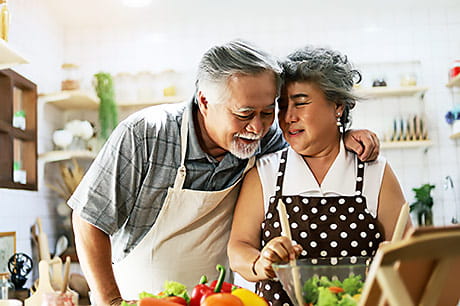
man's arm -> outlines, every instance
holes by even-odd
[[[111,245],[110,240],[108,235],[96,227],[87,222],[73,212],[72,218],[77,252],[80,264],[91,290],[93,300],[98,305],[114,305],[121,303],[121,295],[116,283],[112,267]]]
[[[376,134],[371,131],[363,129],[358,129],[356,130],[349,130],[345,132],[344,137],[344,145],[347,150],[351,151],[356,153],[361,161],[372,161],[376,159],[379,155],[380,145],[379,140]]]

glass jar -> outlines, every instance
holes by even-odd
[[[80,87],[80,83],[79,66],[75,64],[68,63],[64,63],[61,67],[63,70],[63,79],[61,83],[61,89],[64,90],[78,90]]]
[[[10,282],[7,275],[2,275],[0,281],[0,300],[7,300],[9,297],[9,290],[14,288],[13,284]]]
[[[42,306],[73,306],[75,305],[73,301],[73,296],[71,292],[59,293],[61,292],[48,292],[43,294],[42,301]]]

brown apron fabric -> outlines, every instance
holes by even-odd
[[[276,207],[278,199],[282,199],[285,204],[288,215],[293,240],[303,247],[303,252],[298,259],[329,257],[362,256],[373,256],[384,238],[377,219],[371,215],[366,205],[366,198],[362,196],[364,173],[364,164],[358,158],[355,196],[309,197],[294,195],[282,195],[282,189],[288,153],[286,148],[282,154],[280,164],[275,196],[271,197],[268,210],[262,223],[261,238],[261,249],[272,239],[281,235],[281,225]],[[274,306],[293,305],[286,293],[283,289],[280,282],[273,280],[258,281],[256,287],[257,293],[269,301]]]

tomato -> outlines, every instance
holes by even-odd
[[[328,288],[331,292],[336,294],[339,293],[344,292],[344,289],[340,287],[335,287],[333,286]]]
[[[202,306],[244,306],[243,301],[242,303],[241,299],[236,296],[229,293],[219,293],[208,296],[201,305]]]
[[[171,301],[169,301],[165,298],[159,298],[147,297],[140,300],[139,299],[138,306],[182,306],[183,304],[178,303]]]

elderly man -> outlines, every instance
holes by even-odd
[[[278,126],[274,124],[275,102],[281,83],[281,69],[276,60],[267,54],[242,41],[234,41],[214,47],[205,53],[199,65],[194,99],[188,103],[150,107],[132,115],[118,126],[88,171],[68,204],[74,209],[73,218],[77,250],[80,262],[97,304],[118,304],[122,299],[136,299],[139,292],[146,291],[154,293],[161,291],[164,280],[176,280],[191,288],[203,274],[212,277],[216,275],[215,265],[227,263],[226,249],[235,202],[242,177],[253,165],[258,156],[278,150],[286,146]],[[347,148],[357,152],[362,159],[374,158],[378,151],[378,139],[369,131],[354,131],[349,133],[346,142]]]

